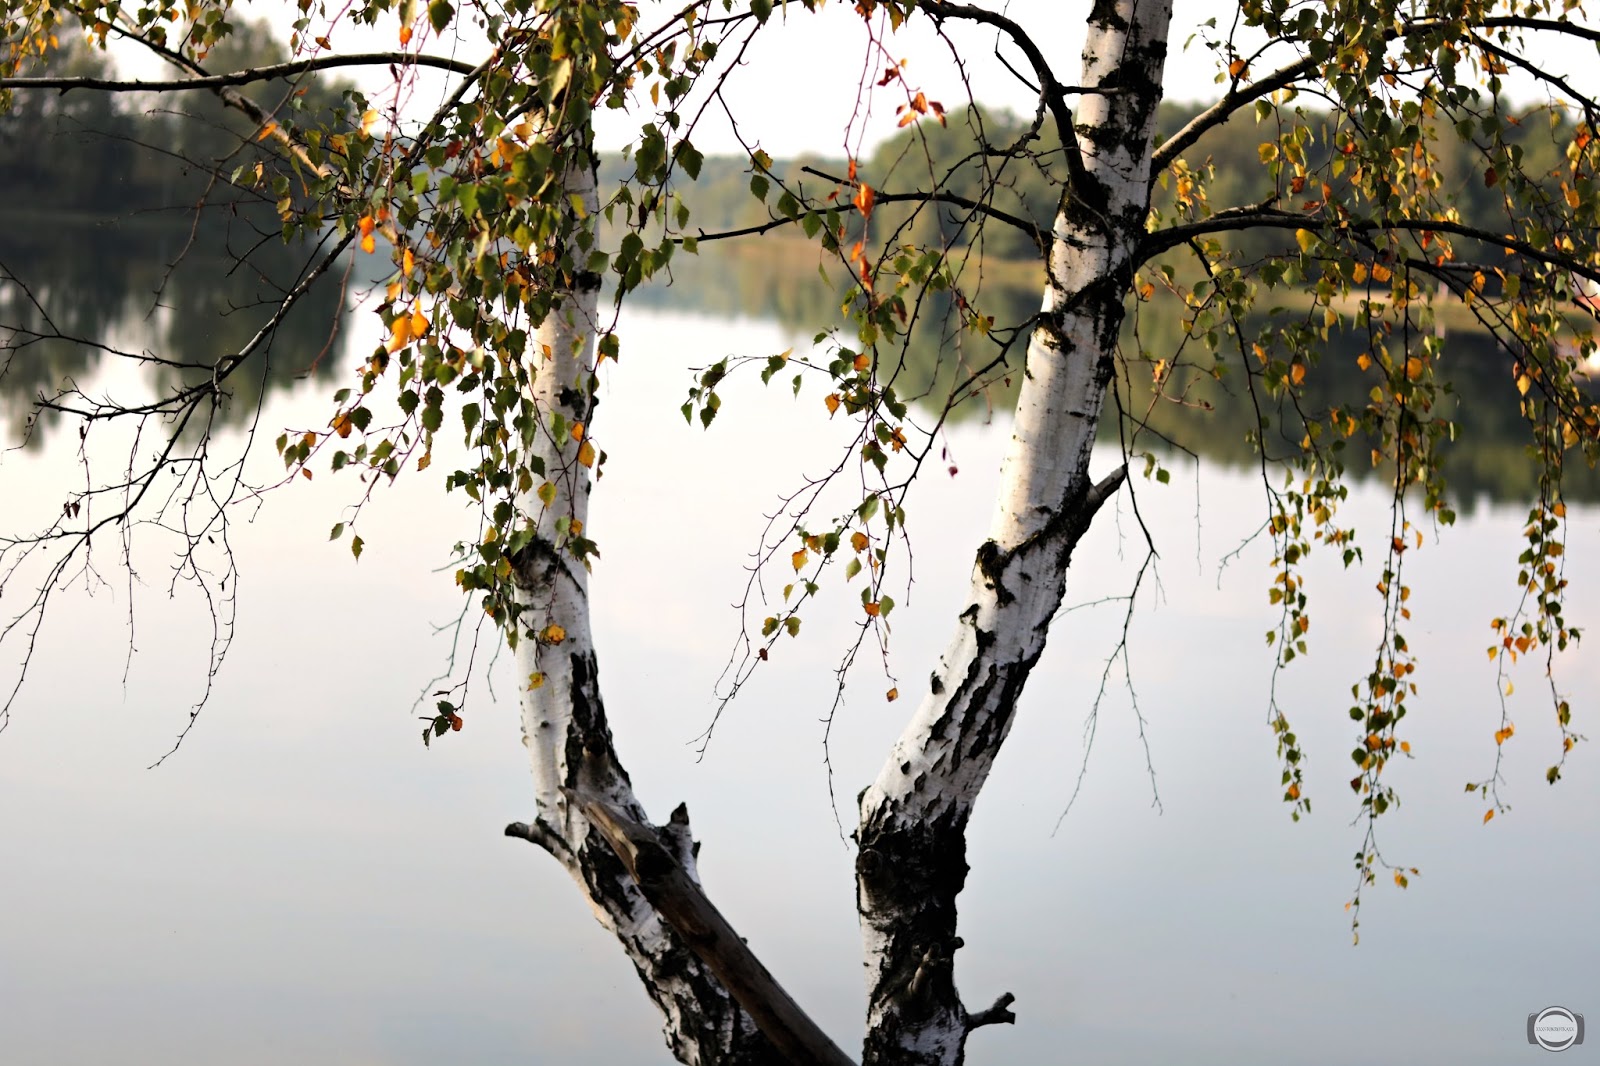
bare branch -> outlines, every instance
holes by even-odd
[[[398,52],[379,52],[319,57],[248,68],[226,74],[201,76],[177,80],[127,80],[90,77],[34,77],[0,78],[0,90],[53,89],[64,93],[77,89],[113,92],[166,92],[219,89],[282,78],[290,78],[316,71],[343,67],[385,65],[427,67],[469,76],[477,69],[475,65],[453,58]]]

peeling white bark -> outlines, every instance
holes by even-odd
[[[965,829],[973,804],[1009,731],[1022,686],[1044,647],[1050,621],[1062,601],[1069,555],[1101,503],[1121,483],[1121,469],[1094,486],[1087,469],[1131,279],[1132,255],[1147,214],[1150,153],[1172,0],[1101,0],[1090,15],[1082,85],[1118,89],[1117,93],[1085,94],[1077,112],[1076,129],[1086,180],[1066,191],[1054,226],[1041,319],[1031,338],[1011,441],[1004,459],[990,538],[978,552],[966,610],[921,702],[876,780],[861,796],[857,891],[869,979],[867,1063],[948,1064],[961,1062],[972,1021],[954,988],[955,898],[965,881]]]

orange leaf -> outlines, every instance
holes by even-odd
[[[275,122],[269,121],[263,125],[261,130],[257,137],[258,141],[266,139],[276,131],[277,125]]]
[[[879,616],[881,608],[879,603],[875,601],[863,604],[863,608],[868,616],[873,617]]]
[[[869,369],[871,365],[871,357],[866,353],[859,353],[853,361],[853,369],[858,372],[863,372]]]
[[[594,445],[589,441],[586,440],[581,443],[577,457],[580,464],[585,467],[591,467],[595,460],[596,455]]]
[[[895,701],[898,697],[898,691],[897,687],[893,687],[886,692],[886,697],[889,702]]]
[[[1485,824],[1489,822],[1494,816],[1495,810],[1491,809],[1486,811],[1482,821]]]
[[[570,431],[573,441],[582,441],[585,433],[585,425],[581,422],[574,422],[571,427]]]
[[[540,639],[545,642],[552,644],[558,644],[564,641],[566,637],[566,632],[563,627],[555,623],[548,624],[540,635]]]
[[[402,47],[408,45],[413,35],[412,28],[408,25],[400,27],[399,36],[399,42]]]
[[[836,412],[840,405],[841,399],[838,394],[830,394],[824,398],[825,405],[829,408],[830,416]]]
[[[857,531],[851,535],[851,544],[855,551],[859,552],[865,550],[869,544],[869,538],[865,533]]]
[[[1297,363],[1292,366],[1290,376],[1293,385],[1298,386],[1302,384],[1306,376],[1306,369],[1303,364]]]
[[[805,548],[792,553],[791,560],[793,567],[796,571],[800,571],[806,564],[808,560],[808,554]]]
[[[860,184],[852,201],[865,217],[870,215],[875,201],[875,194],[870,185]]]

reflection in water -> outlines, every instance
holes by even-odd
[[[1175,446],[1224,465],[1248,468],[1260,461],[1247,435],[1258,427],[1257,401],[1268,422],[1264,435],[1271,455],[1286,455],[1303,433],[1293,411],[1250,388],[1235,351],[1222,350],[1216,362],[1197,343],[1186,344],[1181,306],[1161,295],[1129,316],[1123,338],[1124,352],[1145,354],[1125,364],[1116,391],[1125,412],[1149,427],[1136,438],[1135,449],[1170,455]],[[674,257],[670,283],[650,285],[630,297],[641,305],[776,319],[807,339],[821,328],[846,325],[840,309],[845,289],[822,278],[817,248],[802,240],[771,237],[702,247],[701,254]],[[1521,501],[1535,496],[1537,469],[1525,450],[1532,438],[1511,385],[1510,358],[1485,330],[1452,329],[1438,375],[1451,391],[1438,415],[1456,422],[1460,432],[1446,452],[1445,473],[1458,510],[1470,510],[1478,500]],[[1000,355],[1004,346],[1038,309],[1042,289],[1037,267],[1032,263],[994,262],[967,270],[968,299],[996,324],[988,339],[954,328],[948,296],[931,296],[904,352],[895,389],[900,396],[917,397],[924,416],[937,415],[956,386]],[[1333,332],[1317,369],[1305,379],[1304,410],[1319,413],[1335,405],[1360,407],[1376,379],[1359,368],[1355,358],[1367,348],[1365,334]],[[967,393],[949,415],[951,422],[973,419],[1012,409],[1024,347],[1019,339],[1000,366]],[[1600,475],[1576,464],[1566,471],[1563,493],[1572,500],[1600,500]],[[1345,454],[1354,477],[1387,476],[1364,460],[1372,444],[1357,437]],[[1152,402],[1154,361],[1173,363],[1164,392],[1183,399]],[[1257,318],[1244,324],[1250,336],[1268,324],[1290,324],[1297,316],[1290,310],[1280,319]],[[1117,422],[1109,417],[1102,422],[1103,440],[1117,440]],[[1224,367],[1220,380],[1210,372],[1218,361]],[[726,353],[706,353],[708,362]]]
[[[226,225],[203,227],[192,241],[186,220],[137,219],[119,224],[63,224],[56,220],[6,221],[7,247],[0,261],[0,413],[13,443],[27,435],[37,398],[87,383],[106,360],[154,356],[175,364],[150,369],[148,393],[161,395],[200,375],[245,344],[267,320],[312,259],[315,249],[285,244],[270,232],[264,237],[248,217],[233,216]],[[288,387],[305,376],[330,377],[337,364],[327,357],[344,316],[344,288],[336,278],[315,285],[285,318],[255,366],[232,376],[221,418],[232,423],[250,418],[266,392]]]

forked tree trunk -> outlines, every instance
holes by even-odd
[[[965,827],[1062,598],[1069,555],[1096,512],[1125,476],[1120,468],[1094,484],[1087,469],[1148,203],[1149,159],[1172,0],[1100,0],[1090,16],[1083,85],[1109,90],[1085,95],[1076,120],[1083,165],[1061,204],[1053,231],[1043,312],[1030,344],[1013,437],[1004,461],[996,517],[973,571],[970,601],[924,699],[875,783],[862,795],[857,874],[868,971],[867,1066],[941,1066],[962,1062],[967,1034],[979,1023],[1010,1018],[1004,1001],[975,1015],[964,1008],[953,981],[957,895],[965,882]],[[849,1062],[787,999],[699,893],[693,841],[681,806],[666,826],[651,826],[616,755],[601,700],[588,617],[587,571],[562,545],[556,521],[586,522],[590,478],[572,435],[544,435],[536,449],[559,493],[549,509],[529,495],[523,505],[539,536],[515,561],[522,616],[518,651],[520,674],[543,679],[522,693],[522,724],[536,783],[536,817],[506,830],[540,845],[562,864],[632,960],[648,993],[665,1014],[668,1047],[684,1063]],[[538,365],[531,386],[544,425],[553,413],[587,426],[594,407],[593,366],[599,279],[579,276],[563,306],[544,323],[530,348]],[[588,152],[569,172],[567,187],[596,215],[594,160]],[[762,1018],[760,1030],[729,989]]]
[[[1006,1003],[979,1014],[968,1013],[955,987],[956,899],[967,876],[965,831],[974,802],[1011,727],[1018,698],[1045,645],[1048,627],[1063,598],[1070,554],[1101,504],[1120,484],[1126,471],[1117,468],[1096,485],[1087,469],[1132,277],[1134,249],[1145,230],[1152,139],[1164,65],[1171,0],[1100,0],[1089,17],[1082,86],[1110,91],[1084,94],[1075,119],[1083,169],[1066,191],[1053,226],[1043,309],[1029,346],[1011,441],[1003,462],[997,505],[989,537],[977,553],[967,605],[923,700],[875,782],[861,795],[857,863],[858,897],[868,972],[867,1066],[941,1066],[963,1062],[966,1037],[975,1024],[1001,1019]]]

